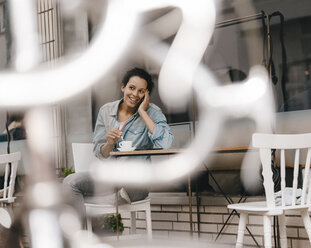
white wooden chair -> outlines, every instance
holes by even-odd
[[[19,152],[15,152],[17,153],[5,154],[0,155],[0,165],[5,167],[4,170],[4,181],[3,188],[0,189],[0,202],[2,205],[5,204],[9,204],[14,202],[15,201],[15,197],[13,196],[15,188],[15,182],[18,163],[21,159],[21,153]]]
[[[130,204],[123,204],[118,206],[118,213],[131,212],[131,222],[130,233],[135,235],[136,231],[136,212],[140,211],[144,211],[146,215],[146,228],[148,240],[152,238],[152,224],[151,217],[150,198],[148,198],[143,200],[134,202]],[[74,163],[76,172],[88,171],[89,165],[98,159],[93,155],[93,144],[89,143],[72,143],[73,155]],[[85,204],[87,216],[87,230],[92,232],[92,226],[91,217],[101,215],[115,213],[116,211],[116,205],[108,205],[103,202],[103,204],[99,204],[89,203],[86,202]]]
[[[265,247],[272,247],[271,236],[272,238],[271,230],[272,216],[279,216],[280,232],[280,237],[281,247],[287,247],[287,240],[285,218],[285,212],[288,210],[295,210],[300,212],[306,230],[311,244],[311,224],[309,216],[308,209],[310,207],[311,195],[310,165],[311,151],[311,133],[303,134],[284,135],[278,134],[262,134],[256,133],[252,136],[253,146],[259,148],[260,158],[262,163],[264,180],[263,184],[265,189],[266,201],[260,202],[251,202],[227,205],[229,209],[234,209],[240,213],[240,217],[236,247],[243,247],[243,238],[249,212],[263,215],[264,231],[264,239]],[[275,199],[274,184],[272,179],[271,160],[271,149],[276,149],[280,151],[281,183],[281,199],[278,205]],[[285,149],[287,154],[294,151],[294,166],[292,194],[285,194],[285,168],[288,163],[284,160],[289,156],[285,156]],[[303,185],[301,193],[300,204],[297,200],[298,170],[301,151],[308,152],[303,163],[305,163],[305,173],[303,179]],[[290,204],[285,201],[289,196]]]
[[[21,159],[21,153],[19,152],[15,152],[17,153],[5,154],[0,155],[0,166],[4,166],[4,182],[2,187],[0,190],[0,222],[4,227],[8,228],[11,226],[12,220],[10,215],[7,210],[3,209],[9,204],[13,204],[15,200],[16,197],[13,196],[15,188],[15,182],[18,165],[18,163]]]

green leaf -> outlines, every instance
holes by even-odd
[[[72,166],[68,168],[63,167],[62,169],[62,173],[63,177],[65,177],[71,174],[75,173],[75,172]]]
[[[118,231],[117,230],[117,222],[116,214],[113,214],[105,216],[100,225],[100,227],[104,230],[108,230],[114,232]],[[119,232],[123,232],[124,230],[124,224],[122,223],[122,219],[120,214],[118,214]]]

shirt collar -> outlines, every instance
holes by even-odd
[[[117,116],[118,110],[120,103],[122,103],[124,99],[125,98],[121,98],[120,100],[115,101],[115,103],[112,109],[110,116]],[[138,115],[138,111],[137,110],[134,114],[134,116]]]
[[[113,107],[110,115],[113,116],[117,116],[118,110],[118,108],[120,104],[123,100],[123,98],[122,98],[119,100],[115,101],[115,103]]]

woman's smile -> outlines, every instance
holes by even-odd
[[[129,97],[129,100],[134,104],[138,103],[140,100],[139,98]]]

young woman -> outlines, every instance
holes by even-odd
[[[133,146],[140,149],[162,148],[166,149],[170,147],[173,141],[173,137],[167,124],[166,119],[159,107],[149,102],[149,96],[153,87],[153,83],[150,75],[145,70],[138,68],[134,68],[126,73],[122,81],[121,91],[123,92],[123,99],[109,103],[101,107],[98,116],[94,133],[94,152],[97,157],[102,158],[107,158],[112,150],[119,147],[119,143],[123,140],[129,140],[133,142]],[[149,159],[145,157],[143,159]]]
[[[149,96],[152,90],[153,86],[151,75],[144,70],[139,68],[134,68],[126,73],[122,81],[121,91],[123,92],[123,98],[119,100],[105,104],[100,109],[95,127],[93,140],[94,146],[94,153],[98,158],[103,159],[108,158],[111,151],[119,148],[119,143],[123,140],[131,140],[134,147],[141,149],[161,148],[166,149],[172,145],[173,137],[164,115],[159,107],[149,102]],[[88,173],[76,173],[70,175],[64,179],[64,185],[70,189],[74,198],[76,205],[81,213],[85,213],[84,204],[84,197],[94,195],[94,185]],[[146,190],[130,188],[122,188],[118,193],[118,202],[121,204],[144,199],[149,194]],[[110,195],[100,200],[105,200],[109,203],[114,203],[115,195]],[[151,159],[147,156],[143,157],[139,156],[131,159]]]

